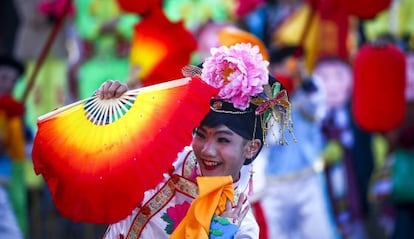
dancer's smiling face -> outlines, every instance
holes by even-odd
[[[192,146],[203,176],[226,176],[231,175],[234,181],[239,180],[239,173],[242,166],[246,159],[253,157],[257,152],[257,141],[259,142],[259,148],[260,146],[260,140],[253,141],[247,140],[242,137],[223,125],[211,128],[205,126],[201,126],[195,130],[193,139]]]

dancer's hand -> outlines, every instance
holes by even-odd
[[[247,205],[244,209],[243,206],[244,202],[247,200],[246,196],[243,194],[241,194],[236,205],[233,208],[232,203],[233,202],[227,201],[225,211],[219,216],[229,218],[233,223],[239,225],[246,215],[251,205]]]
[[[94,93],[101,99],[108,99],[117,98],[121,96],[128,90],[128,86],[118,81],[109,80],[105,82],[100,86],[100,88]]]

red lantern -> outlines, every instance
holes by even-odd
[[[135,0],[117,0],[119,6],[123,11],[133,13],[140,14],[144,14],[156,7],[161,7],[162,5],[162,0],[147,0],[143,1]]]
[[[384,10],[385,10],[390,6],[391,2],[391,0],[341,0],[341,4],[345,10],[348,14],[353,15],[362,19],[370,19],[374,18],[377,14]]]
[[[356,55],[354,61],[354,85],[352,103],[352,111],[356,124],[368,132],[386,132],[399,126],[403,121],[405,114],[405,71],[406,65],[404,53],[392,44],[381,45],[365,44]]]

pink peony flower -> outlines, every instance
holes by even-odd
[[[203,67],[201,77],[204,81],[216,88],[220,88],[218,96],[219,98],[232,103],[234,107],[239,109],[244,110],[248,107],[252,96],[255,96],[263,91],[263,85],[268,84],[268,67],[269,63],[263,59],[262,55],[260,54],[258,46],[253,46],[249,43],[239,43],[230,47],[224,46],[211,49],[211,56],[207,58],[203,64]]]

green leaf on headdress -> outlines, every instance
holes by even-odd
[[[272,94],[273,98],[276,97],[280,90],[281,86],[282,85],[278,82],[275,82],[272,87]]]
[[[272,111],[270,108],[266,110],[264,114],[264,122],[269,122],[269,121],[272,116]]]

